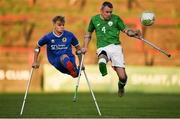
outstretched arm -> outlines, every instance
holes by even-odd
[[[37,63],[39,54],[40,52],[40,47],[38,46],[36,46],[34,50],[34,56],[32,66],[34,68],[39,68],[39,64]]]

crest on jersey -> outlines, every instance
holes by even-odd
[[[51,43],[55,43],[55,40],[53,39],[51,39]]]
[[[65,38],[64,36],[62,39],[62,42],[66,42],[67,40],[66,36]]]
[[[113,24],[112,20],[111,22],[110,20],[108,23],[109,26],[112,26]]]

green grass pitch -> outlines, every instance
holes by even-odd
[[[168,118],[180,117],[180,94],[168,94],[162,93],[164,94],[141,93],[126,93],[125,97],[120,98],[114,93],[100,93],[94,92],[99,106],[101,110],[102,116],[100,117],[113,118],[130,117],[137,118],[135,117],[142,118],[148,117],[152,118],[154,117],[161,118],[159,117]],[[73,93],[30,93],[28,94],[24,110],[22,117],[25,118],[27,117],[32,118],[72,118],[70,117],[77,118],[99,118],[94,102],[90,93],[78,93],[78,102],[72,102],[73,97]],[[20,112],[22,103],[24,96],[23,92],[22,94],[0,94],[0,118],[9,118],[13,117],[14,118],[19,117]]]

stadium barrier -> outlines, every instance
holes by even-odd
[[[177,67],[155,67],[135,66],[129,66],[126,68],[128,76],[127,91],[130,92],[137,92],[168,93],[180,93],[180,69]],[[73,92],[75,89],[76,79],[74,79],[68,75],[60,73],[54,68],[51,66],[45,63],[44,68],[44,91],[47,92]],[[98,70],[98,66],[96,65],[87,65],[86,68],[86,72],[90,81],[92,85],[92,89],[95,91],[102,92],[117,92],[117,86],[118,78],[115,72],[108,64],[108,75],[104,77],[101,76]],[[80,80],[79,91],[84,92],[89,91],[83,72]]]
[[[1,53],[0,62],[0,92],[24,92],[27,84],[27,81],[29,77],[32,61],[33,52],[33,48],[14,47],[8,48],[10,47],[0,47],[0,55]],[[36,92],[38,91],[42,91],[42,69],[40,66],[40,69],[36,71],[33,75],[32,85],[30,89],[30,91]],[[17,55],[18,53],[18,57]]]

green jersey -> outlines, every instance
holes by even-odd
[[[97,15],[92,17],[88,27],[88,32],[93,32],[95,29],[97,41],[96,44],[97,48],[104,47],[111,44],[121,44],[120,39],[119,41],[119,37],[120,31],[122,31],[127,27],[119,16],[112,14],[111,19],[107,20],[103,20],[100,16],[100,14]]]

